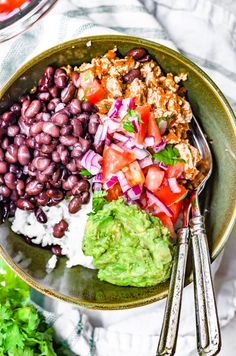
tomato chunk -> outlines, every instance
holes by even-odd
[[[103,165],[102,163],[103,174],[104,180],[108,179],[108,178],[111,173],[115,173],[121,170],[125,167],[129,165],[131,163],[136,160],[136,158],[133,152],[125,151],[127,152],[119,152],[119,151],[107,146],[104,150],[103,155]]]
[[[128,182],[131,187],[141,184],[143,184],[145,180],[145,178],[141,168],[140,167],[138,162],[136,161],[134,161],[126,167],[122,169]]]
[[[142,122],[139,123],[139,129],[137,133],[136,134],[135,139],[138,144],[142,144],[146,136],[150,114],[150,106],[148,105],[144,105],[142,106],[138,106],[135,110],[139,115]]]
[[[164,226],[167,227],[172,237],[175,237],[176,236],[174,228],[173,223],[170,217],[165,214],[165,213],[162,212],[155,215],[155,216],[159,218]]]
[[[0,0],[0,13],[3,12],[10,12],[17,8],[21,7],[26,1],[27,0]]]
[[[165,173],[165,172],[158,167],[156,166],[150,166],[148,169],[145,181],[145,185],[149,191],[153,192],[155,194],[160,186],[163,180]]]
[[[114,186],[107,190],[107,194],[106,199],[109,201],[116,200],[122,195],[122,191],[119,183],[116,183]]]
[[[156,122],[153,111],[150,115],[149,119],[148,126],[147,136],[153,136],[155,141],[155,143],[156,145],[160,143],[162,140],[162,139],[159,128]]]
[[[158,198],[165,204],[170,207],[171,207],[171,205],[178,202],[183,199],[186,195],[187,194],[187,190],[184,186],[179,184],[180,192],[178,193],[173,193],[170,188],[168,182],[166,178],[164,178],[162,183],[160,187],[156,190],[154,194]]]
[[[167,170],[166,171],[166,177],[169,178],[179,178],[182,174],[184,170],[185,163],[180,161],[179,161],[174,165],[169,165]]]
[[[95,78],[93,72],[90,70],[83,72],[80,75],[80,84],[81,86],[84,90],[85,94],[85,98],[87,98],[89,102],[95,104],[100,101],[104,99],[106,94],[105,91],[102,86]]]
[[[174,225],[176,223],[180,214],[183,204],[183,200],[180,200],[180,201],[171,205],[170,208],[173,214],[173,217],[171,219]]]

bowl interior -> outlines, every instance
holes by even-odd
[[[222,94],[210,79],[194,64],[177,53],[167,48],[152,42],[128,36],[112,36],[98,36],[71,41],[53,48],[35,58],[22,67],[8,82],[0,94],[0,112],[9,106],[18,96],[27,91],[37,82],[45,67],[50,64],[58,66],[67,64],[78,65],[85,61],[89,61],[95,56],[104,54],[107,50],[116,46],[122,54],[134,47],[141,46],[147,49],[150,53],[159,63],[165,72],[171,72],[175,74],[183,72],[188,74],[188,80],[184,83],[188,91],[187,95],[194,112],[209,140],[214,158],[214,168],[211,180],[201,198],[202,210],[207,209],[206,222],[208,236],[212,260],[218,255],[226,242],[232,228],[235,215],[236,184],[235,179],[236,170],[234,154],[236,150],[236,133],[233,114]],[[69,269],[65,267],[65,258],[61,258],[55,270],[48,274],[46,270],[46,265],[51,253],[38,247],[28,245],[18,236],[9,229],[9,225],[0,225],[0,251],[5,260],[14,268],[17,273],[35,288],[49,295],[82,305],[88,308],[111,309],[134,307],[161,299],[167,294],[168,282],[147,288],[119,287],[98,280],[96,271],[78,266]],[[189,262],[186,283],[191,282],[191,263]],[[91,46],[86,45],[91,40]]]

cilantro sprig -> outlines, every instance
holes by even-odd
[[[172,145],[169,144],[161,151],[153,154],[153,157],[157,160],[163,162],[163,164],[168,165],[174,165],[178,162],[185,162],[185,160],[180,157],[180,154],[177,148]]]
[[[132,122],[128,120],[124,120],[126,121],[123,121],[123,128],[127,131],[131,133],[135,133],[135,130]]]
[[[19,279],[1,259],[0,262],[0,355],[4,355],[9,356],[13,355],[22,356],[31,356],[36,355],[41,356],[45,355],[52,356],[56,356],[53,346],[52,340],[53,332],[52,328],[47,325],[43,317],[29,301],[29,288],[26,283]]]
[[[108,201],[104,198],[107,196],[107,192],[104,190],[98,190],[100,191],[96,191],[93,193],[92,208],[93,211],[87,215],[93,215],[103,208],[104,205],[108,203]]]

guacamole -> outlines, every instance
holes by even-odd
[[[97,269],[99,269],[98,275],[99,279],[117,285],[143,287],[155,285],[168,279],[170,276],[173,249],[168,229],[163,225],[159,219],[148,214],[134,205],[126,205],[121,197],[120,199],[107,204],[100,210],[89,216],[87,223],[83,240],[83,250],[86,255],[93,257],[93,263]]]

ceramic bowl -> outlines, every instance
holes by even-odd
[[[180,54],[164,46],[147,40],[128,36],[106,35],[77,39],[61,44],[46,51],[31,60],[18,70],[2,89],[0,95],[0,112],[6,108],[19,96],[30,89],[36,83],[46,66],[50,64],[59,66],[67,64],[78,65],[85,61],[89,61],[95,56],[103,55],[107,50],[116,46],[122,54],[135,47],[144,47],[159,63],[165,72],[179,73],[183,72],[188,74],[188,79],[184,84],[188,91],[187,95],[195,114],[208,138],[214,159],[214,168],[212,177],[201,197],[201,210],[207,209],[206,224],[212,262],[225,246],[234,224],[236,212],[235,204],[236,198],[236,167],[235,163],[236,139],[235,117],[227,101],[219,89],[214,83],[200,68]],[[141,306],[162,299],[167,295],[168,287],[168,282],[146,288],[120,287],[98,280],[96,271],[79,266],[67,269],[65,265],[66,259],[61,257],[55,270],[48,274],[46,270],[46,265],[51,253],[47,250],[26,244],[22,238],[10,230],[9,225],[0,225],[0,254],[14,270],[21,277],[34,288],[47,295],[78,304],[87,308],[102,309],[120,309]],[[189,262],[186,284],[192,281],[191,262]]]

